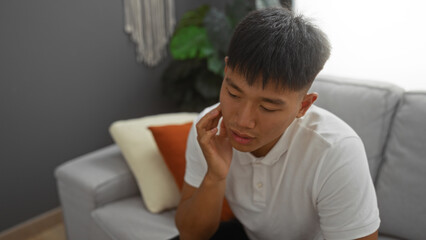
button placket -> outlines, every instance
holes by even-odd
[[[253,201],[256,203],[264,204],[265,202],[265,185],[264,178],[265,178],[264,174],[264,170],[265,166],[258,162],[254,162],[253,165],[253,181],[252,185],[253,189]]]

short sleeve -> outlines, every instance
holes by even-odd
[[[187,140],[186,159],[186,168],[184,180],[186,183],[194,187],[198,188],[201,184],[204,178],[207,171],[207,164],[201,149],[197,140],[196,124],[203,116],[209,112],[214,108],[218,106],[218,104],[216,104],[207,108],[201,112],[197,119],[192,126]]]
[[[317,208],[322,232],[325,239],[354,239],[363,237],[374,233],[379,227],[380,221],[376,195],[373,183],[371,177],[365,152],[361,139],[354,137],[349,137],[335,144],[329,148],[323,159],[323,163],[318,178],[317,184],[319,191],[317,197]]]

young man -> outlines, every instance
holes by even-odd
[[[181,200],[176,213],[176,224],[179,230],[181,239],[208,239],[213,236],[219,239],[377,239],[377,230],[380,223],[374,187],[370,175],[364,148],[360,138],[348,125],[327,111],[312,105],[317,98],[317,93],[307,93],[314,79],[329,57],[330,47],[326,37],[320,30],[302,18],[283,8],[271,8],[252,12],[238,25],[230,44],[220,96],[220,103],[203,111],[188,137],[186,174]],[[226,236],[219,220],[223,201],[225,195],[237,220],[230,224],[230,238]]]

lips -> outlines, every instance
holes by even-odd
[[[234,130],[231,130],[233,141],[234,139],[237,143],[245,145],[250,143],[254,138],[254,137],[249,136],[251,135],[244,134]]]

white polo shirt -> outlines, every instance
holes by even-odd
[[[304,117],[294,120],[276,144],[265,157],[257,158],[250,153],[239,152],[233,148],[233,157],[228,175],[225,195],[234,214],[243,225],[249,238],[253,240],[300,239],[355,239],[371,234],[378,229],[380,222],[376,196],[369,169],[364,147],[360,138],[349,126],[333,114],[313,105]],[[189,134],[186,155],[187,162],[186,167],[185,182],[194,187],[199,187],[207,171],[207,165],[196,138],[195,123]],[[217,106],[216,105],[203,110],[198,119]]]

